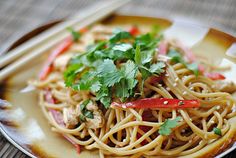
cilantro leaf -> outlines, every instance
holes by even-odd
[[[166,135],[164,136],[170,135],[171,131],[171,129],[176,127],[177,125],[178,127],[178,123],[181,119],[181,117],[177,117],[174,119],[168,119],[161,125],[159,131],[157,132],[161,135]]]
[[[96,96],[96,100],[100,100],[102,104],[103,104],[105,108],[108,108],[110,106],[111,100],[111,93],[109,88],[103,85],[102,86],[98,92],[97,92]]]
[[[198,76],[199,74],[198,64],[196,63],[192,63],[190,64],[186,64],[186,67],[190,70],[196,75],[194,76]]]
[[[114,60],[109,59],[105,59],[101,65],[99,66],[98,66],[97,70],[97,74],[101,76],[102,76],[108,73],[117,71],[117,69],[113,61]]]
[[[134,55],[132,51],[133,48],[131,44],[122,43],[120,44],[115,44],[108,52],[109,55],[108,56],[109,58],[114,60],[123,59],[132,59]]]
[[[149,70],[150,72],[154,74],[159,75],[165,71],[164,69],[166,65],[165,64],[164,62],[158,62],[158,63],[151,65],[151,66]]]
[[[140,65],[141,63],[141,54],[140,45],[137,45],[135,51],[135,55],[134,60],[137,65]]]
[[[64,73],[63,75],[64,75],[65,84],[67,87],[72,86],[73,83],[78,73],[82,72],[83,71],[85,67],[81,64],[72,64],[74,65],[70,65]]]
[[[129,89],[126,87],[128,87],[128,83],[126,79],[123,78],[120,82],[115,85],[116,89],[115,88],[115,93],[117,97],[121,98],[122,103],[124,100],[125,102],[125,98],[128,98],[130,94],[129,93]]]
[[[157,36],[160,31],[160,26],[158,25],[153,25],[151,29],[151,32],[150,33],[152,37],[153,37]]]
[[[90,89],[92,92],[96,92],[99,91],[102,85],[99,81],[94,82],[90,87]]]
[[[130,79],[134,79],[136,76],[138,70],[138,66],[134,64],[136,63],[132,62],[134,61],[128,60],[123,66],[121,69],[123,70],[121,70],[123,73],[125,78]]]
[[[221,129],[214,127],[216,128],[213,128],[214,133],[217,135],[222,136],[222,134]]]
[[[126,31],[124,31],[120,29],[115,29],[112,36],[110,37],[109,42],[113,44],[123,39],[128,39],[132,37],[130,33]]]
[[[78,41],[81,36],[81,34],[73,29],[74,28],[68,27],[67,29],[71,34],[73,38],[73,39],[75,42]]]
[[[85,118],[88,118],[93,119],[94,117],[93,113],[91,112],[93,111],[90,111],[85,107],[89,104],[93,104],[94,103],[90,100],[85,100],[84,102],[80,104],[80,110],[81,112],[80,117],[79,115],[81,121],[85,121]]]
[[[103,79],[104,86],[105,85],[109,87],[113,86],[113,85],[121,80],[122,76],[122,74],[118,71],[113,71],[115,72],[108,73],[102,77]]]
[[[168,52],[168,56],[171,57],[171,61],[177,63],[181,63],[187,67],[187,69],[191,70],[195,75],[196,76],[198,76],[199,72],[198,65],[197,63],[188,63],[185,61],[184,60],[180,53],[173,49],[172,49]]]

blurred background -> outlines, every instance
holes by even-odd
[[[26,33],[46,23],[72,16],[74,14],[78,12],[82,14],[91,7],[98,7],[103,3],[110,1],[108,0],[0,0],[0,52],[5,50],[15,41]],[[161,17],[169,17],[173,19],[189,20],[194,21],[203,25],[209,26],[224,30],[229,33],[236,35],[236,0],[144,0],[133,0],[132,2],[124,6],[117,11],[119,13],[126,14],[141,15]],[[7,142],[0,133],[0,158],[18,157],[17,158],[26,156]],[[236,157],[234,152],[226,158]]]
[[[99,7],[103,3],[109,2],[106,0],[0,0],[0,49],[3,50],[7,48],[11,43],[24,34],[37,27],[48,22],[68,17],[78,12],[84,13],[90,7],[96,6]],[[132,2],[120,8],[118,12],[125,14],[133,14],[153,16],[170,17],[197,21],[210,26],[218,28],[225,28],[224,30],[233,34],[236,34],[236,22],[235,18],[236,14],[236,0],[166,0],[133,0]]]

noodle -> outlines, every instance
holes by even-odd
[[[56,110],[61,116],[65,113],[63,109],[75,108],[88,99],[95,100],[94,94],[88,91],[76,91],[64,85],[63,74],[62,70],[54,69],[45,80],[40,81],[38,80],[29,82],[39,88],[39,103],[45,116],[52,126],[52,130],[66,136],[76,143],[88,150],[98,149],[101,158],[107,155],[120,156],[131,156],[132,158],[144,156],[144,157],[159,156],[180,156],[189,155],[196,152],[205,147],[210,143],[217,141],[220,137],[213,132],[213,128],[221,129],[222,137],[230,130],[229,119],[236,116],[236,113],[232,110],[235,105],[235,101],[230,93],[220,91],[214,87],[217,83],[202,75],[196,76],[182,63],[170,63],[166,65],[166,71],[161,84],[152,84],[148,79],[144,83],[144,94],[140,97],[145,98],[175,98],[183,100],[197,99],[202,105],[197,108],[176,109],[166,108],[143,109],[127,108],[123,108],[112,106],[105,110],[101,110],[102,116],[101,120],[102,126],[95,128],[87,122],[80,123],[76,126],[71,128],[61,124],[58,121],[50,110]],[[167,119],[175,119],[179,116],[183,119],[173,129],[171,135],[167,136],[156,133]],[[104,30],[105,37],[111,33],[104,28],[99,30],[93,29],[87,33],[87,37],[94,38],[99,34],[102,35]],[[51,97],[57,101],[49,102],[45,96],[47,92],[45,91],[50,91]],[[85,45],[81,42],[70,49],[76,49],[78,46],[80,50],[84,50]],[[145,121],[144,114],[148,113],[150,119]],[[176,47],[172,40],[169,44],[172,47]],[[75,115],[71,115],[72,119]]]

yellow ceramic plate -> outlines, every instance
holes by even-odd
[[[73,146],[59,135],[51,131],[50,126],[40,110],[38,105],[37,92],[23,93],[19,92],[27,85],[26,81],[31,78],[35,78],[41,67],[46,56],[42,56],[41,58],[31,61],[30,66],[27,65],[3,82],[1,83],[0,90],[0,98],[9,102],[0,101],[0,124],[2,133],[16,146],[31,157],[52,157],[63,158],[68,157],[72,158],[83,157],[98,157],[96,151],[91,152],[87,151],[82,152],[82,154],[78,156]],[[219,65],[230,65],[232,66],[231,70],[224,74],[228,80],[234,80],[236,83],[236,39],[235,37],[220,31],[210,28],[201,26],[187,22],[176,21],[159,18],[129,16],[113,15],[100,22],[107,25],[114,25],[118,26],[136,24],[142,27],[149,27],[154,24],[159,25],[165,36],[178,38],[184,42],[187,46],[192,47],[193,51],[200,56],[207,58],[208,61]],[[216,150],[218,154],[218,158],[222,156],[236,148],[236,144],[229,149],[222,151],[220,148]]]

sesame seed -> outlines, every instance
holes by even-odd
[[[213,120],[211,120],[211,123],[215,123],[215,121]]]
[[[204,142],[202,141],[200,141],[199,144],[200,145]]]
[[[184,133],[185,131],[185,129],[182,129],[181,132]]]
[[[185,91],[184,90],[183,95],[186,95],[188,93]]]
[[[176,87],[177,85],[177,83],[174,83],[173,86]]]
[[[179,101],[178,104],[179,106],[184,105],[184,102],[183,101]]]
[[[189,120],[192,121],[191,117]]]
[[[163,104],[166,105],[168,104],[168,101],[164,101]]]
[[[175,81],[177,82],[179,79],[180,78],[176,78]]]
[[[168,77],[170,75],[166,73],[165,76]]]
[[[126,106],[124,105],[122,105],[122,108],[126,108]]]
[[[219,110],[220,108],[220,106],[217,106],[216,109]]]
[[[159,87],[162,87],[162,84],[158,84]]]
[[[170,88],[168,87],[165,89],[168,91],[170,91]]]
[[[190,87],[190,90],[194,90],[194,88],[192,87]]]

